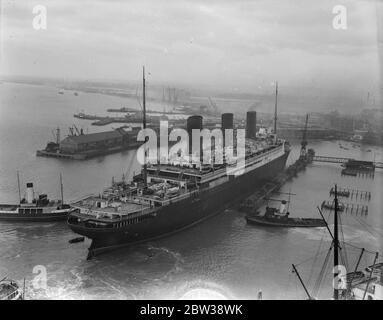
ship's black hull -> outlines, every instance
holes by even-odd
[[[106,250],[162,237],[179,231],[194,225],[220,212],[251,194],[258,187],[284,169],[289,152],[285,152],[282,156],[271,161],[267,164],[252,171],[229,180],[229,181],[206,191],[202,191],[195,197],[192,196],[184,200],[176,202],[161,208],[150,218],[136,224],[132,224],[119,228],[92,228],[86,227],[82,224],[76,224],[68,223],[70,227],[74,232],[92,239],[92,243],[89,249],[90,256]]]
[[[249,224],[260,225],[270,227],[294,227],[292,228],[301,227],[309,228],[318,227],[326,227],[325,222],[321,219],[315,219],[305,218],[301,219],[293,218],[280,219],[276,218],[272,219],[261,216],[247,216],[246,219]]]
[[[37,216],[31,217],[19,216],[15,217],[10,215],[1,215],[0,217],[0,221],[24,222],[47,222],[64,221],[68,218],[68,214],[61,214],[59,215],[53,215]]]

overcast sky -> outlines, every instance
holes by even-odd
[[[256,87],[265,87],[276,79],[285,86],[310,86],[323,88],[346,87],[361,90],[377,90],[381,68],[378,51],[377,4],[375,0],[253,0],[249,1],[235,0],[94,0],[90,1],[76,0],[2,0],[1,32],[2,40],[1,75],[22,75],[92,79],[115,79],[138,80],[141,66],[145,64],[153,80],[160,82],[216,86],[222,88],[242,87],[246,90]],[[346,6],[348,14],[348,30],[336,30],[332,27],[333,7],[339,4]],[[47,7],[47,30],[34,30],[32,26],[32,8],[39,3]]]

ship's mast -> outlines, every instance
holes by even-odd
[[[300,158],[302,159],[306,159],[307,153],[306,146],[307,148],[307,132],[308,122],[309,114],[306,114],[305,126],[303,132],[301,144]]]
[[[341,248],[339,244],[338,227],[338,203],[337,186],[335,183],[334,192],[334,227],[333,234],[331,231],[319,207],[318,206],[318,210],[332,239],[332,246],[330,247],[330,251],[332,247],[334,250],[333,259],[333,263],[334,271],[338,269],[339,259],[339,249]],[[338,275],[337,273],[334,273],[334,281],[333,286],[334,290],[333,293],[333,297],[334,301],[339,299],[339,294],[338,283],[334,283]]]
[[[17,170],[17,176],[18,190],[19,200],[19,202],[20,204],[22,199],[21,198],[20,181],[19,177],[19,173]]]
[[[297,276],[301,284],[305,291],[306,295],[307,295],[309,300],[312,300],[313,299],[308,291],[308,290],[303,281],[295,265],[293,264],[292,263],[293,270]]]
[[[61,205],[62,207],[64,203],[63,188],[62,175],[60,172],[60,183],[61,199]]]
[[[335,183],[334,203],[334,237],[333,241],[334,247],[334,270],[337,270],[338,266],[338,250],[339,246],[338,229],[338,203],[337,190],[337,186]],[[334,291],[333,296],[334,300],[338,300],[339,296],[339,291],[337,285],[337,283],[334,283]],[[335,279],[337,276],[337,274],[334,274]]]
[[[60,129],[61,128],[57,127],[56,132],[56,144],[60,145],[58,144],[60,144]]]
[[[277,139],[277,110],[278,94],[278,82],[276,82],[276,89],[275,102],[274,119],[274,127],[275,143]]]
[[[146,92],[145,73],[145,66],[143,66],[143,128],[145,131],[146,127]],[[147,185],[147,173],[146,154],[146,150],[144,150],[144,161],[143,172],[144,186],[146,189]]]

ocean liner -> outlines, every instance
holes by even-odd
[[[70,214],[68,220],[68,225],[74,232],[87,237],[92,240],[89,250],[88,258],[103,251],[165,236],[176,232],[191,226],[223,211],[228,207],[252,193],[255,189],[284,169],[286,161],[290,151],[288,143],[276,137],[276,111],[274,122],[274,130],[273,134],[262,133],[261,135],[256,133],[256,114],[254,110],[247,113],[246,137],[246,152],[244,173],[237,175],[230,174],[230,168],[237,164],[227,161],[221,164],[205,165],[177,164],[173,163],[163,164],[156,163],[144,165],[140,174],[134,176],[131,182],[122,181],[114,183],[100,195],[89,196],[71,204],[77,211]],[[191,116],[187,122],[187,128],[189,132],[193,129],[202,129],[202,116]],[[233,114],[222,114],[222,129],[228,129],[233,128]],[[145,76],[144,78],[143,101],[144,116],[143,127],[146,128],[145,117]]]

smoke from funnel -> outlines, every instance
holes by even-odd
[[[250,107],[249,105],[248,111],[259,111],[260,107],[261,109],[262,103],[261,101],[255,101]]]

